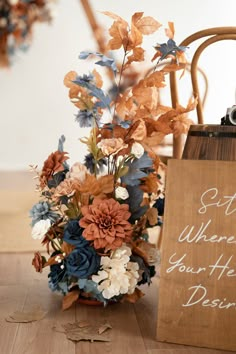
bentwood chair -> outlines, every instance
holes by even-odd
[[[187,37],[180,45],[188,46],[195,41],[201,39],[205,39],[196,49],[190,65],[190,69],[191,79],[192,84],[193,96],[198,99],[197,107],[196,108],[198,124],[203,124],[204,120],[203,113],[202,102],[198,82],[198,61],[200,56],[205,49],[210,45],[219,41],[226,40],[236,40],[236,27],[217,27],[213,28],[210,28],[199,31]],[[170,75],[170,85],[172,106],[175,108],[178,103],[178,89],[176,77],[176,73],[172,72]],[[173,158],[181,158],[182,155],[183,145],[181,137],[173,138]]]

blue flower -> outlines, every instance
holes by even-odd
[[[92,175],[93,174],[95,173],[95,166],[96,164],[97,170],[96,172],[102,172],[104,169],[104,164],[106,167],[107,163],[107,162],[105,158],[101,158],[99,161],[95,161],[94,157],[92,153],[90,153],[86,155],[84,160],[84,164]]]
[[[76,116],[75,119],[79,124],[79,126],[83,128],[84,127],[92,127],[93,124],[94,112],[89,110],[80,110]]]
[[[44,202],[40,202],[34,205],[30,211],[30,216],[32,219],[32,226],[33,226],[38,222],[41,220],[45,220],[49,219],[50,220],[52,224],[61,216],[55,212],[51,209],[51,206],[49,202],[43,201]]]
[[[63,261],[60,263],[54,264],[50,266],[50,273],[48,274],[49,282],[49,288],[53,291],[59,291],[65,294],[68,292],[67,281],[66,269]],[[52,257],[56,256],[58,254],[62,254],[58,251],[56,251],[50,256]]]
[[[158,211],[158,215],[160,216],[163,216],[164,212],[165,200],[164,198],[158,198],[154,204],[153,206],[155,209],[156,207]]]
[[[80,227],[79,222],[76,218],[76,220],[70,220],[66,226],[64,232],[63,236],[63,240],[67,242],[69,244],[71,244],[79,248],[90,245],[89,244],[89,243],[82,235],[82,233],[84,229]]]
[[[66,261],[66,265],[67,271],[69,275],[74,276],[78,278],[86,278],[91,275],[97,272],[100,266],[100,256],[96,253],[95,249],[89,246],[85,246],[87,247],[79,248],[75,248],[68,256],[65,261]]]
[[[129,261],[138,263],[139,266],[139,270],[142,271],[141,278],[138,283],[138,285],[148,283],[149,286],[151,283],[151,278],[156,274],[154,265],[146,265],[141,257],[137,255],[134,255],[132,254]]]
[[[66,173],[70,170],[68,169],[63,170],[65,171],[61,171],[57,173],[52,176],[52,179],[48,180],[48,184],[47,182],[49,188],[51,189],[52,188],[56,188],[66,177]]]

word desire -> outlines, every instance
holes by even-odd
[[[222,309],[236,308],[236,302],[229,302],[226,297],[223,300],[218,298],[214,299],[208,299],[207,296],[207,288],[203,286],[201,284],[199,285],[193,286],[188,289],[188,290],[192,291],[191,295],[188,300],[188,301],[181,306],[186,307],[190,307],[199,304],[203,307],[217,308]]]

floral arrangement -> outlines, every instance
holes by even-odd
[[[11,59],[18,49],[25,50],[29,46],[32,35],[32,30],[35,23],[40,22],[50,22],[52,18],[50,5],[53,0],[0,0],[0,66],[9,66]]]
[[[122,18],[112,13],[104,12],[114,20],[109,32],[111,37],[107,46],[107,55],[95,52],[80,52],[80,60],[96,59],[95,65],[107,73],[111,83],[108,88],[109,94],[105,91],[102,76],[96,69],[86,75],[78,75],[74,70],[65,75],[64,84],[68,87],[70,100],[78,109],[76,120],[80,127],[91,127],[90,135],[81,139],[82,143],[87,145],[88,152],[83,161],[68,165],[68,153],[64,152],[64,136],[60,137],[58,149],[49,155],[39,173],[36,166],[31,166],[39,181],[37,188],[41,196],[40,201],[32,207],[30,214],[32,221],[32,238],[41,240],[48,253],[47,257],[36,251],[32,263],[37,272],[42,272],[43,268],[49,266],[49,286],[52,291],[60,291],[63,295],[63,309],[67,309],[77,300],[88,298],[104,303],[123,301],[136,302],[143,294],[139,287],[146,283],[150,285],[155,272],[155,266],[158,256],[157,246],[148,241],[148,230],[162,223],[163,199],[160,176],[161,161],[153,150],[161,141],[166,134],[183,132],[187,130],[190,122],[184,114],[195,107],[192,101],[186,108],[179,106],[174,109],[160,104],[158,98],[160,89],[165,86],[165,77],[170,71],[184,68],[184,47],[178,47],[174,41],[174,27],[172,22],[166,32],[169,37],[168,42],[156,45],[153,61],[166,59],[171,56],[172,62],[166,62],[159,71],[157,64],[145,76],[140,68],[133,68],[134,64],[145,61],[145,51],[142,46],[143,36],[154,33],[161,26],[156,20],[141,13],[134,14],[130,25]],[[121,65],[117,64],[110,53],[117,50],[123,51],[123,61]]]

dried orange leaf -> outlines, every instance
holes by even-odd
[[[164,72],[171,72],[181,70],[181,69],[185,69],[186,65],[186,63],[178,63],[178,64],[173,62],[173,63],[168,64],[163,67],[162,70]]]
[[[148,16],[141,18],[136,21],[135,24],[135,25],[140,32],[145,35],[148,35],[153,33],[158,30],[161,26],[161,24],[153,18],[149,16]]]
[[[98,332],[100,334],[104,333],[107,329],[112,329],[112,326],[107,322],[105,323],[99,327]]]
[[[192,126],[193,122],[193,121],[185,116],[185,114],[182,115],[177,117],[177,119],[173,121],[172,128],[173,126],[173,132],[175,136],[178,136],[183,133],[183,134],[187,134],[188,131],[191,124]]]
[[[151,173],[147,176],[148,177],[143,178],[143,183],[141,187],[140,187],[144,192],[151,193],[157,193],[158,186],[157,181],[157,176],[155,174]],[[155,225],[157,221],[153,224],[154,225]],[[149,221],[150,223],[150,220]],[[154,220],[153,221],[154,223]]]
[[[113,19],[123,23],[127,26],[128,26],[128,24],[124,19],[117,15],[113,13],[108,11],[103,11],[105,12],[100,12],[103,14]]]
[[[38,321],[44,318],[47,312],[43,311],[41,308],[37,308],[29,311],[17,311],[10,315],[6,319],[7,322],[20,323],[30,323],[28,322]]]
[[[101,76],[99,72],[95,69],[92,71],[92,75],[93,74],[96,86],[96,87],[101,88],[103,84],[103,81]]]
[[[128,59],[127,64],[126,62],[126,66],[135,61],[138,62],[140,62],[144,60],[144,49],[140,47],[137,47],[133,49],[133,54],[127,57]]]
[[[100,177],[98,180],[100,187],[100,193],[106,193],[104,194],[112,193],[114,190],[114,176],[112,175],[107,175]]]
[[[77,75],[78,74],[74,71],[71,71],[67,73],[64,78],[64,85],[69,88],[73,86],[75,84],[72,81],[76,79]]]
[[[147,87],[139,85],[138,87],[133,88],[133,99],[140,105],[142,105],[147,107],[150,109],[151,109],[157,106],[158,102],[158,88],[154,87]]]
[[[168,38],[173,39],[174,37],[175,32],[174,23],[172,22],[168,22],[168,28],[165,29],[165,33]]]
[[[128,34],[127,28],[125,24],[123,22],[115,21],[112,25],[109,30],[109,33],[112,38],[108,43],[108,48],[112,50],[118,49],[124,44],[124,40],[127,40]]]
[[[133,25],[131,26],[131,30],[128,36],[128,40],[127,51],[132,50],[136,47],[141,45],[143,40],[143,37],[141,32]]]
[[[63,297],[62,306],[63,311],[68,309],[72,306],[74,302],[76,302],[79,296],[79,291],[77,290],[73,290],[75,291],[72,291],[68,293]]]
[[[129,135],[130,139],[134,139],[136,141],[141,141],[147,136],[147,132],[145,122],[141,119],[139,119],[133,124],[129,130]]]
[[[157,208],[152,208],[154,207],[150,208],[147,211],[146,215],[150,225],[153,226],[157,224],[158,217],[158,213]]]
[[[159,87],[164,87],[166,86],[165,81],[165,73],[162,71],[155,71],[155,72],[149,75],[144,81],[146,86],[151,87],[155,86],[156,87],[161,88]]]
[[[167,134],[171,133],[171,129],[169,127],[169,133],[156,132],[152,133],[152,135],[144,139],[144,143],[151,148],[156,147],[162,142],[166,134]]]

